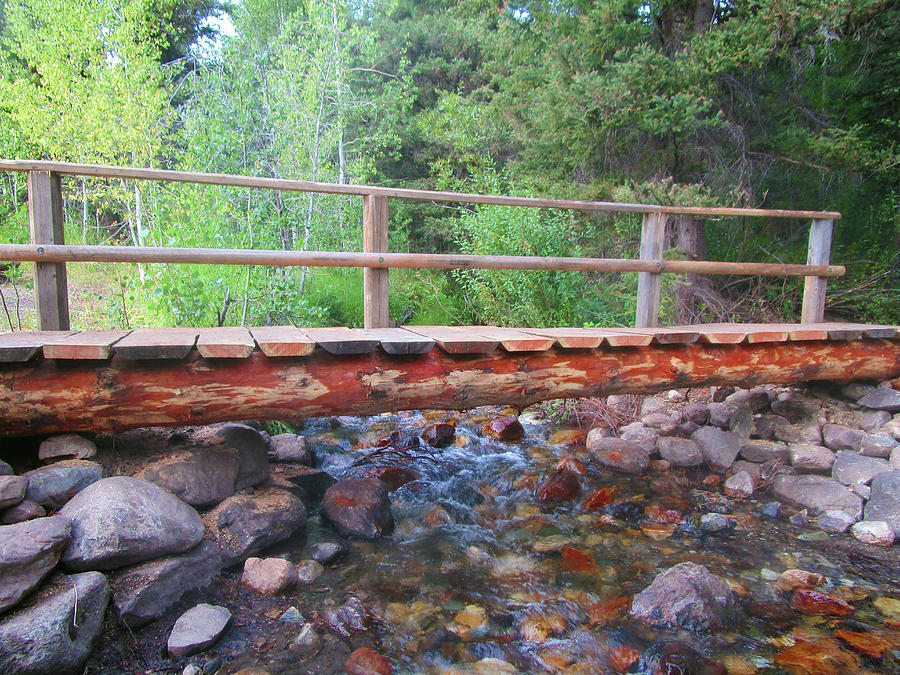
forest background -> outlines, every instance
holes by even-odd
[[[827,316],[900,324],[900,4],[891,0],[628,0],[507,2],[420,0],[0,0],[0,157],[49,159],[502,194],[678,204],[839,210],[832,260],[848,266],[848,276],[829,285]],[[362,250],[361,200],[334,196],[111,180],[64,178],[67,242],[314,250]],[[361,325],[361,270],[71,264],[69,270],[76,327],[245,324]],[[630,325],[634,316],[636,274],[391,270],[390,315],[397,324]],[[390,250],[528,255],[637,257],[640,217],[482,206],[453,206],[391,200]],[[798,319],[801,282],[749,277],[678,278],[665,277],[662,322]],[[805,262],[808,221],[711,218],[671,225],[666,256],[726,260]],[[25,177],[0,173],[0,242],[26,242],[28,237]],[[24,265],[4,273],[2,328],[28,327],[28,268]]]

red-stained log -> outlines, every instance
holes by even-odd
[[[391,356],[377,349],[367,354],[336,356],[318,348],[307,357],[270,359],[257,350],[246,358],[226,361],[202,358],[195,352],[186,360],[129,361],[117,355],[107,362],[36,360],[26,363],[0,365],[0,435],[10,436],[65,431],[112,431],[151,425],[201,424],[238,419],[295,419],[332,414],[367,414],[406,409],[462,409],[488,404],[526,405],[545,399],[599,396],[615,393],[647,393],[675,388],[732,384],[746,387],[762,383],[791,383],[809,380],[885,380],[900,376],[900,340],[868,339],[833,342],[815,341],[729,345],[681,344],[587,350],[551,349],[543,352],[452,355],[436,349],[419,356]]]

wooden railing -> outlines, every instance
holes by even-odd
[[[842,214],[835,212],[801,211],[714,207],[688,207],[502,196],[316,182],[233,175],[26,160],[0,160],[0,171],[27,172],[31,244],[0,244],[0,260],[33,261],[38,319],[41,330],[65,330],[69,328],[66,262],[121,262],[360,267],[364,269],[364,324],[366,328],[388,328],[388,268],[551,270],[638,272],[639,278],[635,327],[658,326],[662,273],[805,276],[801,322],[809,324],[823,320],[827,278],[844,275],[844,267],[829,264],[833,224]],[[363,198],[363,253],[335,252],[65,245],[60,175],[160,181],[358,196]],[[388,253],[389,198],[409,200],[643,214],[640,259],[565,258],[399,253]],[[671,217],[766,217],[812,219],[807,264],[757,263],[663,260],[666,221]]]

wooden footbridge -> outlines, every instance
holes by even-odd
[[[8,436],[72,430],[110,431],[150,425],[200,424],[235,419],[292,419],[327,414],[369,414],[392,410],[427,408],[461,409],[486,404],[526,405],[537,401],[721,384],[791,383],[812,380],[890,379],[900,375],[900,334],[895,326],[823,323],[826,278],[843,275],[844,268],[829,264],[832,226],[839,213],[688,207],[505,197],[235,176],[32,161],[0,160],[0,170],[28,172],[31,245],[0,244],[0,260],[33,260],[40,331],[0,333],[0,435]],[[60,174],[182,182],[362,196],[365,252],[353,253],[94,246],[69,246],[64,243]],[[65,263],[81,261],[364,267],[365,328],[245,327],[72,331],[69,326]],[[522,269],[638,272],[639,278],[636,328],[533,328],[420,326],[390,327],[387,311],[389,267]],[[389,253],[387,249],[388,198],[644,214],[640,260]],[[766,274],[806,277],[801,324],[658,326],[661,275],[666,274]],[[662,257],[667,219],[738,216],[812,219],[808,264],[667,261]]]

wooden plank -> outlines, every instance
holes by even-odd
[[[220,327],[216,328],[200,328],[197,343],[197,349],[204,358],[218,358],[239,359],[248,358],[255,348],[255,342],[247,329],[242,327]]]
[[[555,338],[551,337],[538,335],[524,329],[519,329],[504,327],[482,326],[463,327],[492,340],[498,340],[503,349],[510,352],[544,351],[551,348],[556,342]]]
[[[194,348],[199,332],[197,328],[177,327],[175,328],[166,328],[136,329],[113,345],[113,350],[115,354],[127,359],[138,360],[173,359],[184,359]]]
[[[695,330],[700,333],[701,341],[712,344],[738,344],[744,342],[752,344],[787,341],[789,337],[788,326],[781,324],[706,324],[694,326],[685,326],[677,329]]]
[[[700,333],[696,326],[686,326],[682,327],[662,327],[640,328],[629,329],[622,332],[631,332],[650,336],[655,343],[660,344],[690,344],[698,341],[700,337]]]
[[[70,331],[18,331],[0,334],[0,362],[13,363],[25,362],[38,355],[46,340],[59,338],[68,335],[72,335]]]
[[[252,336],[265,355],[269,357],[299,357],[309,355],[314,349],[317,343],[300,329],[292,326],[265,326],[261,327],[253,327],[249,329]]]
[[[544,329],[526,328],[520,329],[526,332],[541,336],[553,338],[560,347],[564,349],[591,349],[598,348],[603,342],[603,336],[598,334],[590,329],[565,327]]]
[[[428,338],[434,340],[441,349],[450,354],[486,354],[494,352],[499,344],[499,340],[486,337],[481,334],[465,328],[441,326],[403,326],[408,330]]]
[[[365,267],[363,271],[364,319],[364,328],[386,328],[390,326],[388,309],[389,299],[389,269]],[[389,214],[387,197],[371,195],[366,195],[363,200],[363,248],[365,253],[383,253],[388,251],[389,234],[388,229]]]
[[[411,355],[429,353],[434,347],[436,341],[402,328],[383,328],[381,329],[366,329],[362,331],[366,336],[379,340],[381,347],[386,353],[394,355]]]
[[[375,350],[381,344],[379,339],[369,336],[363,330],[355,330],[343,327],[327,328],[303,328],[309,338],[315,340],[316,344],[329,353],[336,355],[348,355],[367,354]]]
[[[45,341],[43,348],[44,357],[50,359],[76,359],[105,360],[111,357],[113,345],[129,334],[130,330],[111,330],[109,331],[90,331],[74,333],[67,336],[56,336]]]
[[[638,276],[638,284],[635,326],[640,328],[658,326],[661,291],[661,275],[658,270],[656,273],[640,272]],[[658,261],[662,259],[664,246],[666,217],[663,213],[644,214],[642,226],[640,249],[640,260],[645,261]]]
[[[612,347],[641,347],[650,345],[653,341],[653,332],[642,332],[632,329],[608,328],[591,328],[585,329],[602,338],[606,344]]]
[[[801,323],[823,322],[826,297],[827,278],[810,276],[805,278],[801,317]],[[825,265],[829,264],[832,241],[833,219],[814,219],[810,230],[808,250],[808,265]]]
[[[64,217],[61,193],[60,175],[44,171],[31,171],[27,175],[29,220],[31,243],[35,245],[64,245]],[[36,262],[34,266],[34,283],[36,307],[40,330],[66,330],[70,329],[66,266],[64,262]]]

